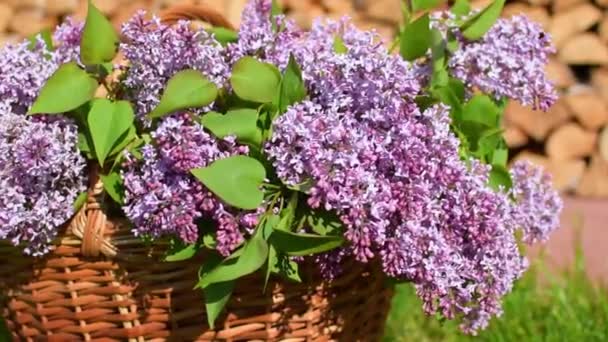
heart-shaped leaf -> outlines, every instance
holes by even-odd
[[[284,113],[290,105],[294,104],[303,100],[307,95],[307,91],[302,76],[301,69],[293,55],[291,55],[281,83],[279,101],[278,107],[280,112]]]
[[[161,117],[176,111],[191,108],[198,108],[206,106],[212,103],[216,98],[218,94],[218,90],[215,84],[208,80],[203,74],[196,70],[189,69],[178,72],[169,80],[160,101],[159,105],[148,115],[152,118],[156,118]]]
[[[134,118],[134,112],[129,102],[125,101],[119,101],[115,102],[105,99],[96,99],[93,103],[87,119],[90,132],[96,155],[101,165],[103,165],[106,158],[124,133],[128,131],[133,124]]]
[[[278,69],[273,65],[261,62],[250,56],[247,56],[240,59],[235,63],[230,81],[233,89],[239,98],[249,101],[260,103],[271,103],[277,94],[281,80],[281,75]]]
[[[121,178],[118,172],[112,172],[107,175],[100,174],[100,177],[102,181],[105,190],[108,195],[117,203],[121,205],[124,204],[124,186]]]
[[[463,107],[462,112],[462,120],[465,120],[479,123],[492,128],[496,128],[500,126],[501,110],[487,95],[476,95],[468,101]]]
[[[469,13],[471,9],[470,5],[468,0],[455,0],[451,8],[451,12],[459,16],[463,16]]]
[[[266,171],[263,165],[256,159],[246,156],[239,155],[217,160],[207,167],[192,170],[192,174],[196,177],[211,191],[227,203],[232,206],[243,209],[250,210],[256,209],[263,202],[263,193],[260,189],[260,186],[266,177]]]
[[[235,281],[233,280],[209,285],[203,289],[204,294],[206,311],[209,328],[214,329],[215,327],[214,322],[223,310],[233,292]]]
[[[119,37],[110,21],[93,5],[92,1],[89,0],[87,16],[80,44],[81,59],[84,64],[90,65],[101,64],[107,62],[112,61],[116,54],[119,42]]]
[[[257,145],[261,144],[261,133],[257,126],[258,113],[255,109],[238,109],[229,111],[225,114],[214,112],[210,112],[204,115],[201,119],[201,124],[213,133],[216,137],[221,138],[232,135],[242,142]]]
[[[75,109],[87,102],[93,97],[98,86],[97,80],[89,75],[75,63],[72,62],[61,65],[49,79],[42,88],[38,97],[32,106],[28,114],[55,114],[64,113]]]
[[[502,186],[505,190],[509,190],[512,186],[512,181],[511,176],[508,170],[504,166],[496,165],[492,165],[492,169],[490,173],[489,180],[489,185],[495,190],[499,190]]]
[[[470,40],[476,40],[482,38],[485,34],[494,24],[500,16],[503,7],[505,3],[505,0],[495,0],[485,8],[462,25],[461,30],[464,37]]]
[[[253,236],[242,248],[238,250],[230,257],[222,261],[219,265],[209,272],[201,277],[197,286],[201,288],[205,288],[212,284],[234,280],[254,272],[260,268],[266,262],[268,255],[268,245],[261,233],[260,228]]]
[[[414,12],[433,9],[437,7],[442,4],[446,0],[412,0],[412,9]]]
[[[324,236],[309,234],[304,234],[294,233],[279,229],[275,229],[270,237],[269,242],[279,251],[295,256],[305,256],[325,252],[336,248],[340,246],[344,243],[344,239],[339,236]]]
[[[182,261],[190,259],[198,252],[199,248],[200,247],[196,244],[191,244],[185,246],[179,250],[175,251],[171,254],[166,256],[164,260],[168,262],[175,262]]]
[[[432,45],[433,37],[430,27],[430,21],[428,13],[423,15],[406,26],[403,31],[400,38],[400,52],[402,57],[406,60],[411,61],[416,59],[425,55],[428,50]]]
[[[211,35],[212,33],[214,37],[221,45],[225,46],[231,43],[238,41],[238,34],[236,31],[221,27],[213,27],[207,30]]]

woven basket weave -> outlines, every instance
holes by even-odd
[[[15,341],[226,341],[249,340],[274,341],[376,341],[381,337],[392,294],[379,269],[372,265],[343,265],[347,271],[341,277],[330,282],[323,281],[309,261],[301,265],[302,284],[271,279],[266,293],[262,293],[263,276],[255,274],[239,280],[223,316],[217,320],[217,329],[209,330],[201,290],[193,290],[201,260],[167,263],[158,261],[166,249],[159,244],[147,245],[132,235],[124,219],[106,216],[102,184],[93,170],[90,176],[91,184],[87,203],[64,228],[51,253],[39,259],[25,257],[20,250],[5,244],[0,244],[0,308]],[[200,20],[218,26],[230,25],[221,15],[204,6],[177,6],[164,12],[161,17],[165,23],[173,23],[180,19]]]

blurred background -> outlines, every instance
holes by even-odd
[[[548,246],[530,249],[533,269],[507,299],[505,318],[492,323],[492,327],[482,334],[482,339],[496,341],[527,340],[550,341],[608,341],[608,292],[604,286],[608,280],[608,148],[608,0],[530,0],[526,1],[507,1],[504,16],[524,14],[541,24],[551,35],[557,50],[547,68],[550,76],[560,90],[562,99],[546,113],[533,111],[512,103],[505,112],[504,127],[513,159],[527,159],[543,166],[553,175],[555,187],[564,194],[566,207],[562,216],[562,228],[554,234]],[[401,21],[400,0],[281,0],[285,10],[301,27],[308,27],[316,17],[339,18],[347,14],[361,29],[374,29],[390,43]],[[85,19],[87,0],[0,0],[0,46],[30,36],[47,28],[52,28],[67,16]],[[400,287],[387,330],[387,340],[410,341],[460,340],[465,338],[450,324],[442,324],[424,317],[411,287]],[[156,12],[174,4],[203,2],[224,14],[229,21],[238,27],[241,11],[247,0],[94,0],[95,4],[118,26],[137,10],[141,8]],[[471,3],[476,8],[485,6],[490,1],[482,0]]]

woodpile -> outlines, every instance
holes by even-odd
[[[548,0],[530,2],[511,2],[506,5],[505,15],[524,13],[541,23],[552,36],[557,52],[547,69],[561,93],[561,100],[546,113],[532,111],[516,104],[509,105],[505,115],[505,126],[507,141],[513,152],[515,160],[527,159],[545,166],[552,173],[556,187],[563,191],[591,197],[608,197],[608,1],[566,0]]]
[[[583,196],[608,197],[608,0],[522,0],[508,2],[504,12],[505,16],[524,14],[538,22],[550,33],[558,51],[548,64],[547,71],[561,92],[561,100],[546,113],[533,111],[512,102],[507,109],[505,116],[505,134],[515,160],[528,159],[545,166],[552,174],[557,188]],[[400,0],[281,0],[283,5],[289,15],[302,26],[309,27],[313,19],[320,16],[336,18],[346,15],[352,17],[358,26],[366,29],[375,28],[389,42],[393,37],[401,17]],[[67,16],[84,18],[86,10],[86,0],[0,0],[0,44],[35,33],[46,27],[51,27]],[[94,0],[97,6],[110,17],[117,26],[140,8],[156,11],[175,3],[201,1],[221,11],[237,27],[240,21],[240,13],[247,0]],[[485,6],[491,0],[476,0],[473,7]]]

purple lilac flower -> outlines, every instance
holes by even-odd
[[[560,213],[563,207],[563,203],[557,191],[552,187],[551,180],[551,176],[541,168],[525,161],[517,161],[512,167],[510,172],[513,179],[513,186],[509,193],[514,199],[515,203],[514,208],[514,216],[516,221],[523,233],[523,240],[527,243],[545,242],[551,232],[558,228],[559,224],[559,216],[555,213]]]
[[[56,51],[49,51],[44,41],[38,36],[35,46],[30,47],[30,42],[26,40],[13,44],[8,44],[0,50],[0,101],[11,104],[15,113],[25,113],[33,103],[43,85],[61,64],[78,58],[79,52],[79,41],[83,25],[73,21],[69,21],[58,27],[54,36],[57,46]]]
[[[556,51],[548,34],[543,31],[540,25],[531,21],[524,16],[515,16],[509,19],[499,19],[493,27],[478,41],[468,41],[463,38],[461,42],[461,47],[450,57],[449,66],[454,77],[461,79],[467,86],[477,88],[485,93],[491,94],[498,98],[505,97],[516,100],[522,104],[531,106],[535,109],[547,110],[557,99],[556,91],[544,72],[544,68],[548,61],[548,56]]]
[[[246,147],[236,145],[233,139],[218,140],[205,132],[201,126],[185,115],[167,117],[151,135],[156,145],[145,145],[142,149],[143,159],[138,159],[128,154],[122,175],[126,190],[124,211],[134,225],[133,231],[136,236],[148,235],[154,237],[170,235],[178,237],[189,244],[198,240],[197,220],[202,219],[211,219],[216,223],[218,250],[222,255],[229,255],[244,239],[240,227],[249,225],[254,219],[227,206],[223,203],[189,173],[192,168],[205,167],[215,160],[238,154],[244,154],[248,152]]]
[[[77,128],[71,120],[60,116],[25,116],[46,81],[62,63],[78,59],[79,51],[77,42],[82,31],[82,24],[70,21],[58,27],[54,38],[57,48],[50,52],[40,35],[33,47],[28,41],[7,45],[0,50],[0,186],[3,190],[0,196],[0,239],[9,239],[13,245],[24,245],[26,254],[38,256],[48,252],[50,243],[56,236],[60,227],[74,214],[73,204],[78,194],[86,188],[86,163],[77,148]]]
[[[125,72],[125,77],[122,83],[128,91],[128,95],[135,105],[137,114],[141,117],[152,111],[159,101],[163,90],[168,81],[176,72],[187,69],[195,69],[201,72],[219,87],[223,87],[228,79],[229,69],[223,58],[221,45],[208,33],[204,29],[192,30],[186,20],[172,26],[168,26],[161,23],[159,18],[146,19],[143,11],[138,13],[122,26],[122,33],[126,41],[121,45],[121,49],[129,63],[129,67]]]
[[[27,120],[24,116],[11,113],[8,104],[2,104],[0,111],[0,189],[0,239],[8,239],[14,246],[23,245],[25,253],[36,256],[47,254],[50,243],[57,235],[60,226],[66,222],[74,213],[73,204],[78,194],[86,189],[86,181],[85,172],[86,162],[77,149],[77,133],[74,125],[65,125],[61,122],[51,123],[34,122]]]
[[[506,193],[493,191],[488,185],[489,167],[474,160],[462,161],[458,153],[459,139],[451,132],[449,112],[446,107],[434,106],[421,113],[413,100],[420,88],[411,65],[393,58],[366,33],[360,33],[344,22],[316,25],[295,52],[302,68],[311,99],[293,106],[274,122],[273,137],[266,150],[280,178],[288,185],[309,184],[309,206],[337,211],[346,228],[345,236],[349,242],[349,254],[364,263],[378,257],[388,275],[414,282],[428,314],[439,313],[449,318],[463,316],[463,330],[473,332],[486,326],[490,318],[501,313],[500,299],[507,293],[528,264],[518,251],[514,231],[521,226],[513,214],[513,205]],[[334,277],[340,254],[316,257],[319,268]],[[341,56],[333,51],[333,37],[340,33],[349,51]]]
[[[238,34],[238,41],[229,45],[226,50],[227,59],[230,65],[234,64],[237,60],[244,56],[254,56],[263,61],[271,63],[282,69],[286,66],[289,60],[290,53],[297,49],[301,38],[305,32],[298,28],[294,21],[285,17],[284,15],[277,15],[273,19],[276,25],[277,30],[273,32],[273,26],[271,20],[271,0],[253,0],[248,2],[243,11]]]
[[[80,57],[80,43],[84,27],[84,23],[73,18],[67,18],[64,22],[56,28],[53,34],[53,40],[56,44],[53,56],[55,62],[60,64],[72,61],[79,61]]]

